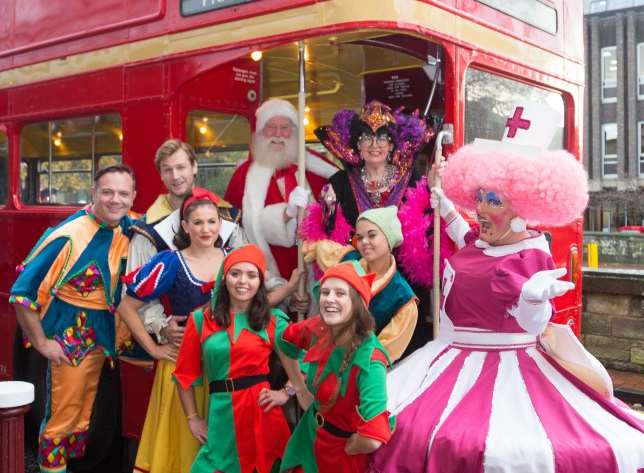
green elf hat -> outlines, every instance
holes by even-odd
[[[361,213],[358,217],[356,223],[361,220],[367,220],[378,226],[385,236],[388,242],[391,251],[403,242],[402,226],[397,214],[397,206],[388,206],[386,207],[369,209]]]

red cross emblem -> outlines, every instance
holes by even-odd
[[[517,106],[512,117],[507,119],[506,126],[508,129],[507,138],[514,138],[518,129],[530,129],[531,120],[522,119],[521,115],[524,109],[525,108],[521,106]]]

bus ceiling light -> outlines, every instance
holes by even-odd
[[[262,59],[263,54],[261,50],[256,50],[251,52],[250,56],[253,61],[258,62]]]
[[[308,117],[304,117],[303,120],[303,122],[304,126],[308,126],[309,125],[309,121]]]
[[[205,135],[207,133],[208,129],[208,127],[204,125],[203,125],[199,127],[199,132],[203,135]]]
[[[202,119],[202,120],[204,123],[208,123],[209,119],[207,116],[204,116]]]
[[[123,141],[123,134],[124,133],[120,132],[119,131],[118,136],[119,141]]]
[[[53,140],[53,144],[57,147],[60,147],[62,145],[62,141],[61,138],[58,137]]]

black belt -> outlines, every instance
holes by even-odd
[[[314,409],[314,420],[318,428],[322,428],[329,433],[337,437],[344,438],[348,438],[352,436],[353,432],[346,431],[334,425],[325,419],[323,415],[316,409]]]
[[[228,392],[232,392],[247,389],[261,382],[268,380],[267,375],[254,375],[252,376],[248,376],[236,378],[227,378],[223,380],[216,380],[209,383],[209,393]]]

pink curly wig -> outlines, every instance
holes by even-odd
[[[478,149],[475,144],[462,147],[449,158],[447,167],[443,175],[443,191],[457,205],[468,210],[476,210],[475,192],[481,189],[497,192],[502,199],[510,202],[514,211],[531,225],[561,226],[571,222],[580,215],[586,206],[588,199],[587,177],[582,165],[567,151],[546,151],[534,156],[520,154],[500,147],[494,151]]]

